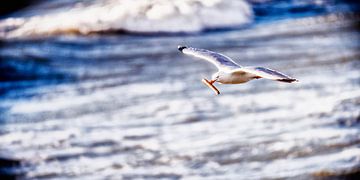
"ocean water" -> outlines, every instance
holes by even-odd
[[[202,1],[198,0],[178,1],[155,0],[151,1],[60,1],[54,0],[40,2],[23,10],[2,18],[0,22],[0,177],[23,179],[322,179],[330,178],[345,179],[360,177],[360,64],[359,17],[357,4],[346,1]],[[213,50],[225,54],[243,66],[263,66],[278,70],[299,79],[299,83],[289,84],[261,79],[238,85],[216,85],[222,93],[217,96],[200,81],[204,77],[209,78],[217,69],[210,64],[181,54],[177,49],[178,44]]]

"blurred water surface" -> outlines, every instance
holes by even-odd
[[[15,35],[9,25],[9,17],[2,22],[2,38],[0,70],[0,156],[2,160],[0,171],[4,176],[14,176],[31,179],[51,178],[58,179],[78,178],[85,179],[121,178],[126,179],[178,179],[182,178],[205,179],[262,179],[291,178],[310,179],[328,177],[354,177],[360,172],[360,91],[359,16],[345,2],[307,1],[301,4],[292,1],[254,2],[244,4],[253,9],[254,17],[248,18],[247,25],[239,28],[213,30],[188,34],[94,34],[65,32],[32,34],[21,26]],[[239,64],[247,66],[264,66],[279,70],[300,80],[298,84],[289,84],[259,80],[240,85],[218,85],[222,94],[217,96],[201,83],[201,77],[209,77],[216,69],[210,64],[192,59],[179,53],[176,48],[178,44],[208,49],[223,53],[235,59]],[[63,7],[74,6],[72,2],[49,1],[55,6],[39,4],[48,8],[38,12],[30,7],[27,11],[12,16],[16,17],[61,12]],[[22,18],[26,22],[35,20]]]

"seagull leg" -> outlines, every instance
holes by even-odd
[[[220,91],[212,84],[216,82],[216,80],[214,80],[208,81],[207,79],[203,78],[202,81],[203,83],[213,90],[216,94],[216,95],[220,94]]]

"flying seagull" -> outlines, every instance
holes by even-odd
[[[290,83],[298,81],[297,79],[288,76],[284,74],[274,70],[268,68],[262,67],[253,67],[255,66],[247,67],[243,67],[239,65],[230,58],[222,54],[203,49],[199,49],[190,47],[182,46],[178,45],[178,50],[185,54],[197,57],[204,60],[208,61],[213,64],[218,68],[218,72],[212,75],[212,80],[203,79],[202,81],[207,85],[214,90],[216,94],[220,94],[219,90],[213,85],[216,82],[223,84],[238,84],[247,82],[251,80],[256,79],[263,78],[283,82]]]

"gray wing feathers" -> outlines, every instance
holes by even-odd
[[[282,73],[268,68],[260,67],[243,67],[236,70],[234,71],[240,71],[248,73],[255,75],[255,77],[259,78],[263,78],[285,82],[291,83],[292,82],[297,81],[297,80]]]
[[[230,69],[238,68],[241,67],[228,57],[219,53],[218,53],[203,49],[200,49],[188,47],[184,47],[181,51],[185,54],[194,56],[208,61],[215,65],[218,69],[225,69],[223,68]]]

